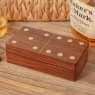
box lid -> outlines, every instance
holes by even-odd
[[[80,60],[87,49],[88,47],[88,43],[84,41],[77,39],[68,37],[61,35],[48,32],[27,27],[24,27],[17,32],[15,34],[12,38],[8,41],[6,46],[8,50],[8,52],[12,53],[25,57],[41,61],[45,63],[45,64],[48,63],[52,65],[58,66],[65,67],[69,69],[74,69],[74,67]]]

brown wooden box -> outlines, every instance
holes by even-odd
[[[15,33],[15,35],[8,41],[6,45],[7,61],[14,64],[20,65],[26,67],[43,72],[49,74],[63,78],[65,78],[69,80],[73,80],[73,81],[77,79],[80,73],[84,67],[86,62],[87,62],[88,56],[88,46],[89,46],[87,42],[80,40],[68,37],[67,37],[60,35],[51,33],[44,31],[39,30],[27,27],[23,27],[22,29]]]

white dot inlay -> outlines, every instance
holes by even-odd
[[[43,35],[46,37],[48,37],[50,35],[47,33]]]
[[[36,50],[39,48],[37,46],[33,46],[33,49]]]
[[[35,38],[31,37],[28,37],[28,40],[33,40]]]
[[[10,43],[15,44],[18,42],[15,40],[14,40]]]
[[[70,56],[69,59],[74,60],[75,60],[75,56]]]
[[[68,39],[68,40],[66,41],[70,43],[74,41],[72,39]]]
[[[79,45],[84,45],[84,42],[79,42]]]
[[[26,32],[30,30],[28,28],[24,28],[25,33]]]
[[[51,53],[53,51],[49,50],[46,50],[46,53]]]
[[[63,38],[60,36],[58,36],[57,39],[60,40]]]
[[[63,55],[63,53],[58,53],[57,55],[60,57],[64,56]]]

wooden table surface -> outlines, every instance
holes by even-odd
[[[94,47],[90,47],[89,50],[89,59],[87,64],[85,68],[81,74],[78,80],[75,82],[70,81],[56,77],[43,73],[26,68],[11,64],[6,62],[6,57],[4,53],[2,56],[4,61],[0,62],[0,95],[95,95],[95,49]],[[10,26],[18,29],[22,27],[23,26],[29,26],[38,29],[45,30],[51,32],[60,34],[68,36],[73,36],[71,32],[70,31],[70,27],[69,22],[64,22],[66,23],[60,22],[23,22],[25,23],[19,22],[10,22],[9,24]],[[4,38],[4,41],[0,41],[0,44],[3,45],[4,45],[4,42],[10,38],[13,32],[10,32],[13,30],[10,30],[9,33],[6,34]]]

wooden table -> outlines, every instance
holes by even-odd
[[[89,52],[89,59],[87,64],[85,68],[81,74],[78,80],[79,81],[74,82],[63,79],[46,74],[36,71],[22,67],[8,63],[6,62],[6,58],[4,53],[2,56],[4,61],[0,62],[0,95],[95,95],[95,49],[94,47],[90,47]],[[60,34],[68,36],[73,36],[71,32],[70,31],[70,26],[68,22],[65,23],[61,22],[25,22],[24,23],[20,22],[16,22],[14,23],[10,22],[10,26],[11,26],[18,29],[22,27],[23,26],[28,26],[39,29],[46,30],[50,32],[54,32]],[[5,41],[9,39],[11,35],[9,33],[5,35],[4,40]],[[4,42],[1,42],[0,44],[4,45]],[[11,29],[9,32],[12,31]]]

